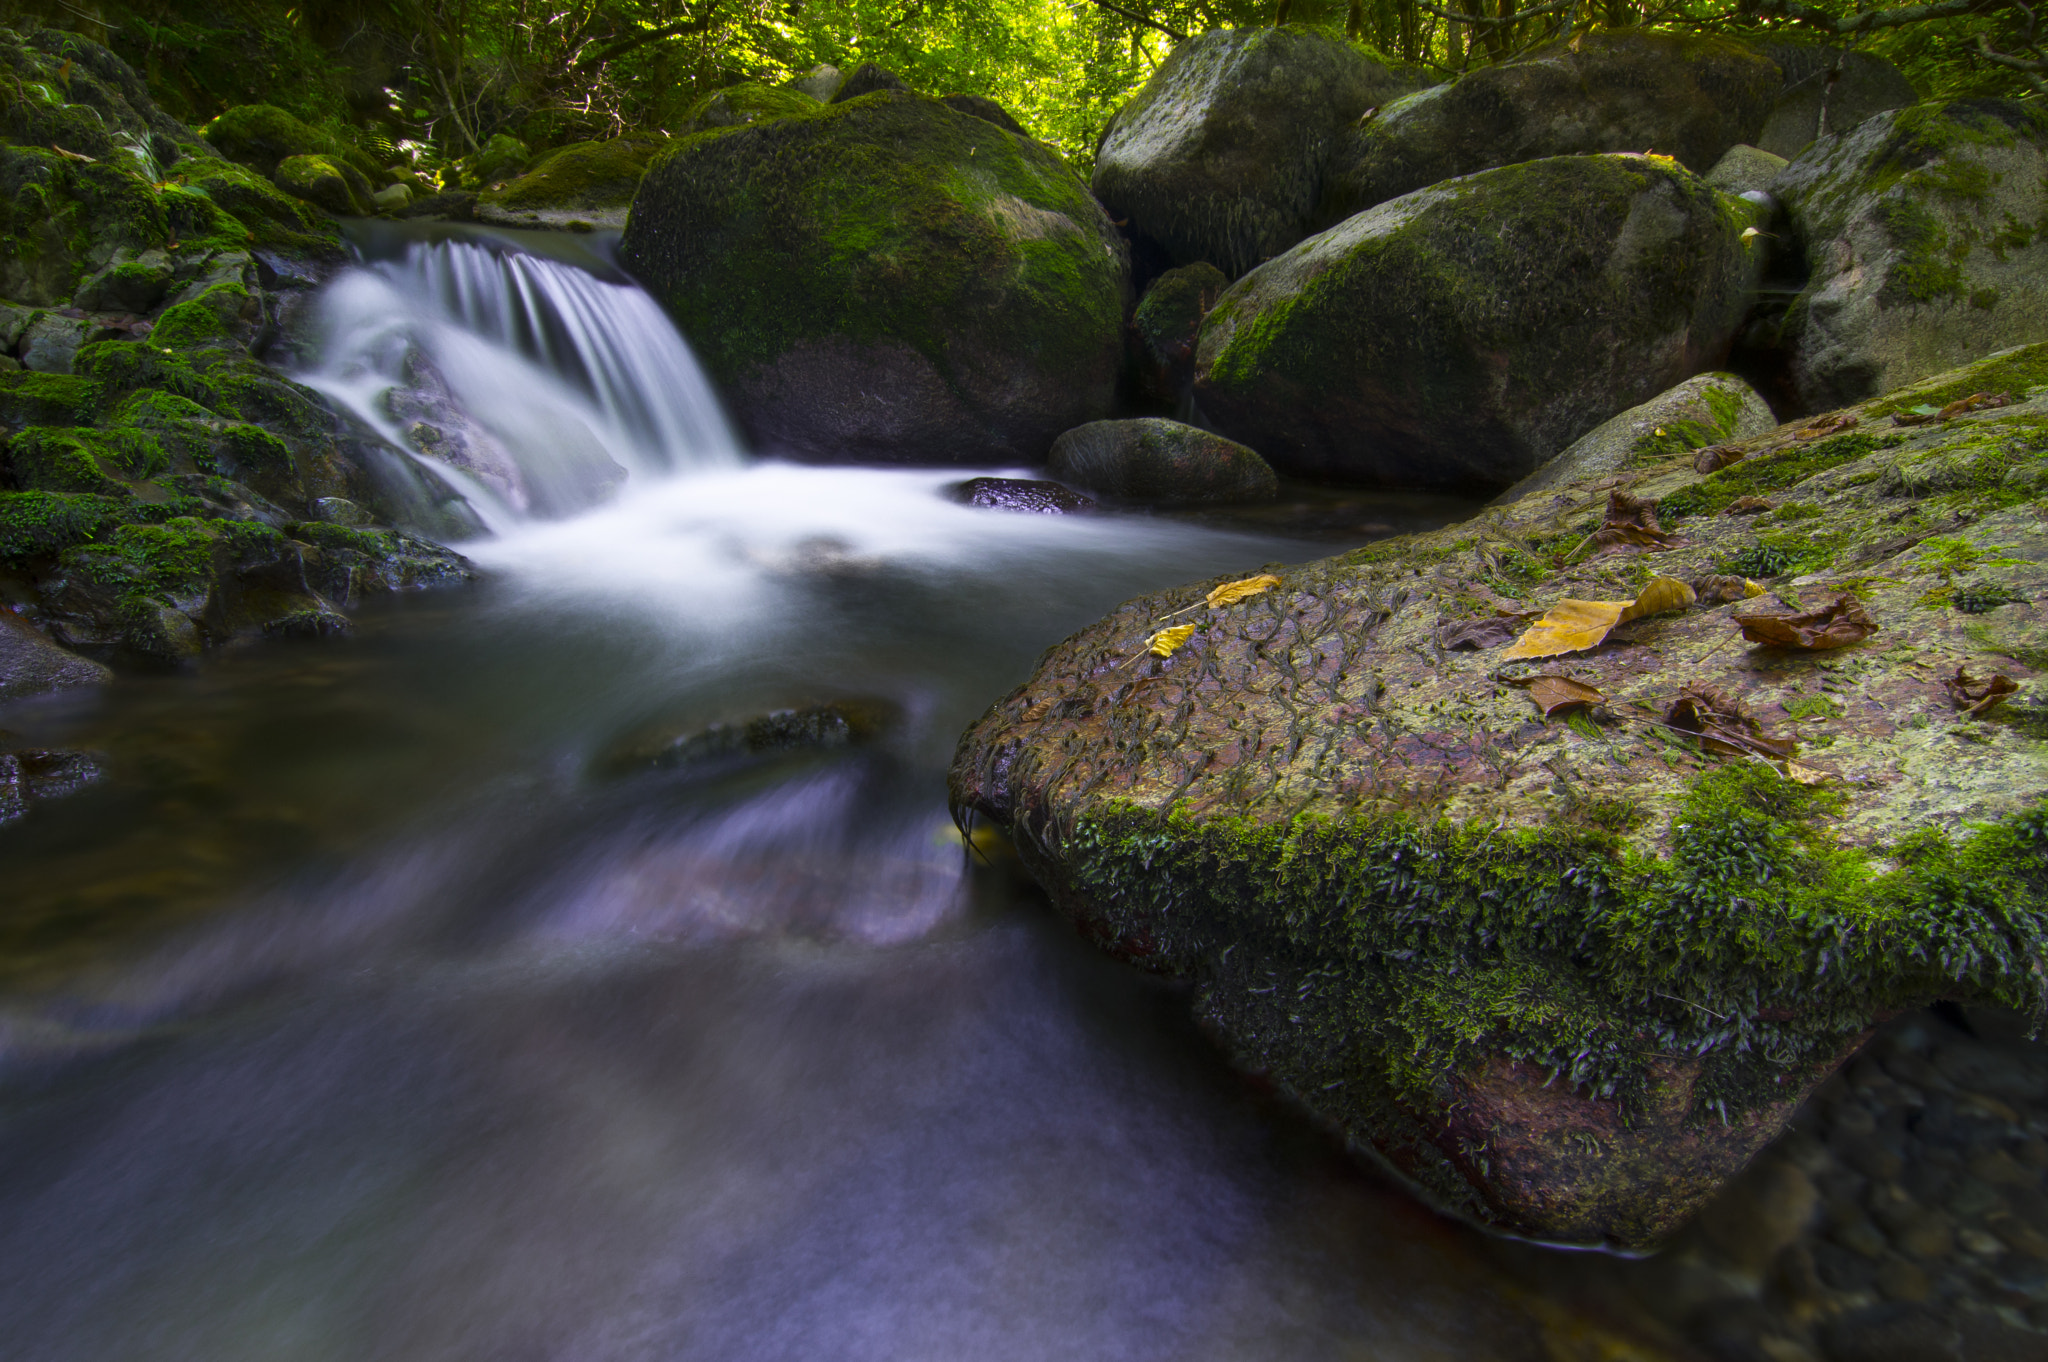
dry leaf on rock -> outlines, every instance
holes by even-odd
[[[1835,778],[1835,773],[1801,763],[1788,758],[1785,763],[1785,774],[1795,782],[1806,785],[1816,785]]]
[[[1595,647],[1620,623],[1688,605],[1695,599],[1691,586],[1676,579],[1660,576],[1653,579],[1633,601],[1586,601],[1565,598],[1549,609],[1502,657],[1508,659],[1545,657]]]
[[[1712,445],[1699,450],[1695,455],[1693,462],[1694,471],[1701,474],[1710,474],[1739,462],[1747,457],[1744,451],[1729,445]]]
[[[1743,516],[1764,513],[1776,509],[1776,505],[1766,498],[1754,496],[1743,496],[1732,502],[1720,513],[1724,516]]]
[[[1260,594],[1282,583],[1278,575],[1262,574],[1220,585],[1208,594],[1205,602],[1212,608],[1221,608]]]
[[[1508,643],[1518,636],[1524,622],[1532,612],[1518,614],[1502,614],[1487,618],[1465,620],[1446,627],[1439,632],[1438,645],[1446,651],[1490,649]]]
[[[1595,687],[1560,675],[1543,674],[1516,683],[1526,687],[1532,701],[1546,718],[1554,717],[1561,711],[1584,708],[1604,702],[1606,696]]]
[[[1603,523],[1586,541],[1598,552],[1630,547],[1665,549],[1680,543],[1676,536],[1661,530],[1657,521],[1655,499],[1635,497],[1617,489],[1611,492]]]
[[[1925,405],[1893,414],[1892,419],[1895,426],[1914,426],[1948,420],[1960,415],[1979,410],[1993,409],[2011,405],[2013,398],[2008,394],[1979,392],[1957,400],[1937,410]]]
[[[1982,717],[1992,708],[2017,691],[2018,685],[2004,674],[1995,674],[1987,679],[1972,678],[1959,666],[1954,677],[1944,678],[1942,684],[1951,701],[1957,708],[1975,717]]]
[[[1162,629],[1147,639],[1146,648],[1154,656],[1162,658],[1170,657],[1184,645],[1196,630],[1196,626],[1191,624]]]
[[[1767,589],[1759,582],[1736,575],[1709,575],[1693,579],[1692,585],[1700,602],[1709,605],[1717,605],[1749,599],[1766,594]]]
[[[1788,759],[1796,749],[1796,743],[1790,739],[1769,737],[1735,700],[1715,688],[1696,684],[1687,686],[1667,714],[1668,726],[1696,737],[1706,750],[1726,755],[1755,754],[1778,759]]]
[[[1809,441],[1859,425],[1859,418],[1852,413],[1844,411],[1821,417],[1795,432],[1792,437],[1796,441]]]
[[[1841,591],[1820,607],[1799,611],[1782,610],[1734,616],[1746,640],[1763,645],[1806,650],[1825,650],[1859,643],[1879,628],[1853,594]]]

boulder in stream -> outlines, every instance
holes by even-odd
[[[623,260],[677,319],[757,450],[810,460],[939,463],[1037,462],[1059,432],[1109,411],[1119,365],[1128,268],[1123,243],[1080,179],[1045,145],[916,94],[881,91],[805,113],[686,137],[652,167],[635,201],[621,248]]]
[[[1126,221],[1132,236],[1154,243],[1177,266],[1205,260],[1236,277],[1307,236],[1323,182],[1324,162],[1342,130],[1367,111],[1422,85],[1417,76],[1382,65],[1334,36],[1302,29],[1247,27],[1210,32],[1181,43],[1108,125],[1097,152],[1092,189],[1115,217]]]
[[[1454,1211],[1535,1240],[1648,1248],[1673,1231],[1754,1154],[1883,1018],[1939,998],[2009,1007],[2037,1020],[2048,1007],[2048,675],[2048,540],[2037,509],[2048,488],[2048,344],[2006,353],[1806,427],[1784,427],[1732,445],[1732,461],[1705,475],[1681,449],[1625,471],[1618,482],[1551,490],[1458,524],[1270,574],[1207,606],[1219,578],[1140,597],[1045,652],[1034,674],[967,730],[949,778],[956,811],[998,823],[1061,912],[1115,956],[1190,981],[1195,1010],[1233,1056]],[[1624,603],[1656,577],[1682,582],[1621,626],[1580,635],[1578,651],[1511,659],[1505,646],[1563,601]],[[1924,422],[1916,414],[1985,391],[2015,399]],[[1168,621],[1194,630],[1168,657],[1147,650]],[[1764,578],[1776,595],[1750,596],[1741,577]],[[1604,521],[1622,528],[1583,552]]]
[[[1159,417],[1090,422],[1063,433],[1053,444],[1047,470],[1060,481],[1124,501],[1163,506],[1179,506],[1271,500],[1278,492],[1278,479],[1270,465],[1252,448],[1199,428]]]
[[[517,177],[483,190],[473,209],[478,220],[508,226],[566,228],[621,227],[650,160],[667,146],[666,138],[627,136],[605,140],[574,143],[539,156]]]
[[[1605,419],[1721,361],[1754,293],[1759,256],[1741,235],[1760,209],[1710,188],[1668,157],[1601,155],[1551,158],[1487,171],[1415,192],[1351,218],[1244,277],[1222,296],[1203,324],[1196,362],[1195,403],[1215,428],[1258,449],[1280,472],[1397,487],[1489,492],[1511,485]]]

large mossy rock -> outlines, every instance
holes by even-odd
[[[1925,103],[1870,118],[1852,131],[1820,140],[1793,162],[1772,187],[1787,205],[1812,275],[1765,345],[1781,352],[1789,377],[1788,399],[1806,411],[1857,401],[1998,348],[2048,338],[2048,110],[2035,103],[1988,99]]]
[[[1730,40],[1625,30],[1586,33],[1396,102],[1347,132],[1332,152],[1318,221],[1326,225],[1421,187],[1487,168],[1554,156],[1606,152],[1658,152],[1703,175],[1732,145],[1756,142],[1783,79],[1777,66],[1752,48]]]
[[[1256,448],[1281,472],[1397,487],[1496,492],[1526,475],[1600,422],[1721,361],[1754,293],[1757,257],[1742,237],[1755,208],[1712,189],[1667,158],[1605,155],[1554,158],[1492,170],[1426,189],[1351,218],[1249,274],[1222,296],[1203,325],[1196,361],[1195,401],[1215,428]]]
[[[575,143],[540,156],[519,177],[486,189],[477,200],[476,215],[480,220],[507,225],[560,227],[579,222],[588,226],[621,227],[650,161],[668,145],[666,138],[629,136],[606,140]]]
[[[1745,380],[1730,372],[1700,374],[1602,423],[1498,498],[1503,503],[1546,488],[1595,479],[1677,451],[1698,449],[1759,435],[1779,424],[1767,403]]]
[[[2037,1019],[2048,1005],[2048,479],[2048,346],[2034,346],[1867,405],[1830,433],[1782,428],[1736,446],[1744,459],[1704,477],[1682,450],[1603,483],[1547,490],[1467,522],[1287,570],[1274,588],[1220,609],[1201,608],[1212,580],[1136,599],[1060,644],[964,734],[949,780],[955,808],[999,823],[1060,910],[1117,956],[1191,980],[1195,1009],[1238,1059],[1454,1209],[1535,1239],[1648,1247],[1684,1221],[1887,1016],[1940,997],[2016,1008]],[[1703,582],[1706,600],[1632,622],[1578,653],[1510,663],[1501,646],[1559,600],[1627,600],[1655,573]],[[1785,605],[1704,579],[1732,572],[1766,577],[1779,595],[1819,608],[1848,592],[1877,630],[1824,652],[1748,644],[1739,619]],[[1657,506],[1675,540],[1589,555],[1586,543],[1614,492]],[[1885,418],[1982,390],[2014,394],[2017,405],[1905,428]],[[1704,743],[1683,731],[1687,688],[1729,711],[1726,741]],[[1172,657],[1131,660],[1169,619],[1197,629]],[[1593,688],[1576,712],[1531,682],[1548,675]],[[2018,685],[2007,700],[1982,703],[1995,676]]]
[[[194,132],[159,111],[140,77],[109,50],[76,34],[50,28],[18,33],[0,29],[0,129],[0,139],[19,145],[60,145],[78,154],[102,160],[118,160],[133,169],[162,169],[188,149],[203,146]]]
[[[1062,434],[1054,443],[1047,461],[1047,473],[1063,483],[1112,498],[1161,506],[1179,506],[1271,500],[1278,492],[1278,480],[1272,468],[1251,448],[1196,427],[1161,418],[1093,421]]]
[[[1252,27],[1211,32],[1183,42],[1111,121],[1098,147],[1092,183],[1095,194],[1135,237],[1155,244],[1175,266],[1205,261],[1236,277],[1307,236],[1321,191],[1325,159],[1341,132],[1367,110],[1416,89],[1422,81],[1377,62],[1339,39],[1314,31]]]
[[[651,168],[632,209],[621,250],[623,260],[666,306],[709,369],[756,449],[810,460],[951,463],[1040,460],[1059,432],[1109,412],[1120,358],[1128,260],[1114,229],[1079,178],[1046,146],[917,95],[884,91],[801,115],[688,137]]]
[[[209,122],[200,132],[223,158],[268,177],[274,175],[282,163],[292,158],[307,155],[343,157],[347,150],[337,138],[301,120],[285,110],[272,105],[258,104],[233,107]]]

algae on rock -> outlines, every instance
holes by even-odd
[[[1533,1238],[1648,1246],[1675,1228],[1780,1128],[1796,1106],[1888,1014],[1943,997],[2048,1013],[2048,729],[2037,718],[2048,655],[2048,347],[2035,345],[1865,406],[1837,435],[1803,439],[1789,426],[1734,445],[1746,457],[1705,477],[1676,449],[1596,483],[1550,488],[1436,533],[1400,538],[1281,572],[1282,585],[1238,605],[1200,613],[1196,635],[1173,656],[1124,667],[1161,620],[1202,601],[1209,581],[1135,600],[1045,653],[1035,674],[968,729],[950,775],[954,806],[1000,823],[1061,910],[1117,955],[1194,981],[1197,1007],[1235,1056],[1457,1211]],[[1775,544],[1780,594],[1815,602],[1850,591],[1879,627],[1865,643],[1821,654],[1744,646],[1735,617],[1774,603],[1738,601],[1635,621],[1592,650],[1531,665],[1446,645],[1458,626],[1571,598],[1626,599],[1653,573],[1695,579]],[[1672,728],[1668,714],[1686,687],[1709,688],[1772,735],[1796,739],[1798,771],[1711,750]],[[1677,542],[1586,557],[1578,552],[1615,491],[1657,503]],[[1908,429],[1881,424],[1888,412],[1995,385],[2021,402]],[[1568,676],[1604,697],[1589,717],[1549,722],[1518,685],[1539,674]],[[1941,682],[1958,671],[2017,678],[2019,694],[1981,717],[1958,708]]]

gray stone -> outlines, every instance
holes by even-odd
[[[352,501],[341,497],[320,497],[312,500],[309,508],[315,518],[323,522],[348,527],[359,527],[371,524],[373,519],[369,513]]]
[[[1658,152],[1704,174],[1736,143],[1755,142],[1782,79],[1773,63],[1740,42],[1629,30],[1587,33],[1548,45],[1520,59],[1480,69],[1453,82],[1397,101],[1345,133],[1331,155],[1319,221],[1325,225],[1417,189],[1485,169],[1547,157],[1605,152]]]
[[[843,75],[836,67],[821,63],[804,75],[785,82],[786,87],[804,94],[822,103],[830,100],[843,82]]]
[[[1881,57],[1831,47],[1773,40],[1760,40],[1751,44],[1780,67],[1785,81],[1757,142],[1758,147],[1790,160],[1821,136],[1848,131],[1874,115],[1913,104],[1921,97],[1899,69]]]
[[[54,374],[70,374],[75,355],[96,325],[88,319],[67,317],[54,313],[45,313],[29,325],[19,344],[23,366],[32,371]]]
[[[864,63],[845,79],[827,102],[836,104],[879,91],[903,91],[909,89],[900,78],[875,63]]]
[[[1093,509],[1097,503],[1059,483],[1045,480],[980,477],[966,480],[945,490],[949,500],[972,507],[1018,514],[1060,515],[1081,513]]]
[[[1775,1257],[1799,1238],[1815,1214],[1819,1197],[1809,1177],[1790,1162],[1776,1158],[1762,1160],[1748,1170],[1701,1213],[1699,1225],[1706,1238],[1736,1269],[1751,1277],[1760,1277]]]
[[[1237,282],[1208,313],[1196,357],[1195,403],[1215,428],[1260,450],[1281,472],[1387,486],[1493,493],[1513,485],[1606,419],[1720,363],[1753,295],[1759,266],[1740,233],[1753,210],[1670,162],[1631,155],[1559,157],[1491,170],[1382,204],[1306,241]]]
[[[1772,182],[1790,163],[1786,158],[1747,144],[1738,144],[1727,151],[1704,176],[1708,183],[1725,192],[1738,195],[1766,191]]]
[[[1277,495],[1278,485],[1273,469],[1254,449],[1198,428],[1159,418],[1095,421],[1065,432],[1054,442],[1047,469],[1058,480],[1110,497],[1167,506],[1268,500]]]
[[[1873,117],[1848,133],[1821,139],[1795,160],[1773,185],[1804,244],[1812,277],[1767,341],[1785,355],[1793,396],[1804,410],[1824,410],[1860,400],[2001,349],[2048,338],[2048,148],[2048,111],[2033,103],[1994,99],[1963,99],[1922,104]]]
[[[35,320],[43,314],[43,310],[0,302],[0,352],[13,354],[23,334]]]
[[[1495,500],[1504,504],[1529,494],[1571,482],[1597,478],[1626,468],[1640,455],[1666,452],[1673,448],[1696,448],[1762,434],[1779,424],[1766,403],[1748,384],[1734,374],[1718,372],[1696,376],[1603,423]]]
[[[1110,122],[1097,151],[1092,187],[1114,218],[1125,220],[1133,237],[1155,243],[1175,265],[1206,261],[1236,277],[1294,245],[1313,230],[1326,157],[1343,129],[1367,111],[1418,88],[1421,79],[1373,61],[1337,38],[1305,30],[1250,27],[1210,32],[1182,43]]]
[[[405,207],[412,201],[413,193],[409,186],[401,183],[394,183],[375,193],[370,200],[378,210],[389,211]]]
[[[57,645],[11,611],[0,607],[0,702],[8,702],[69,688],[102,684],[111,679],[112,673],[103,665],[79,656]]]

